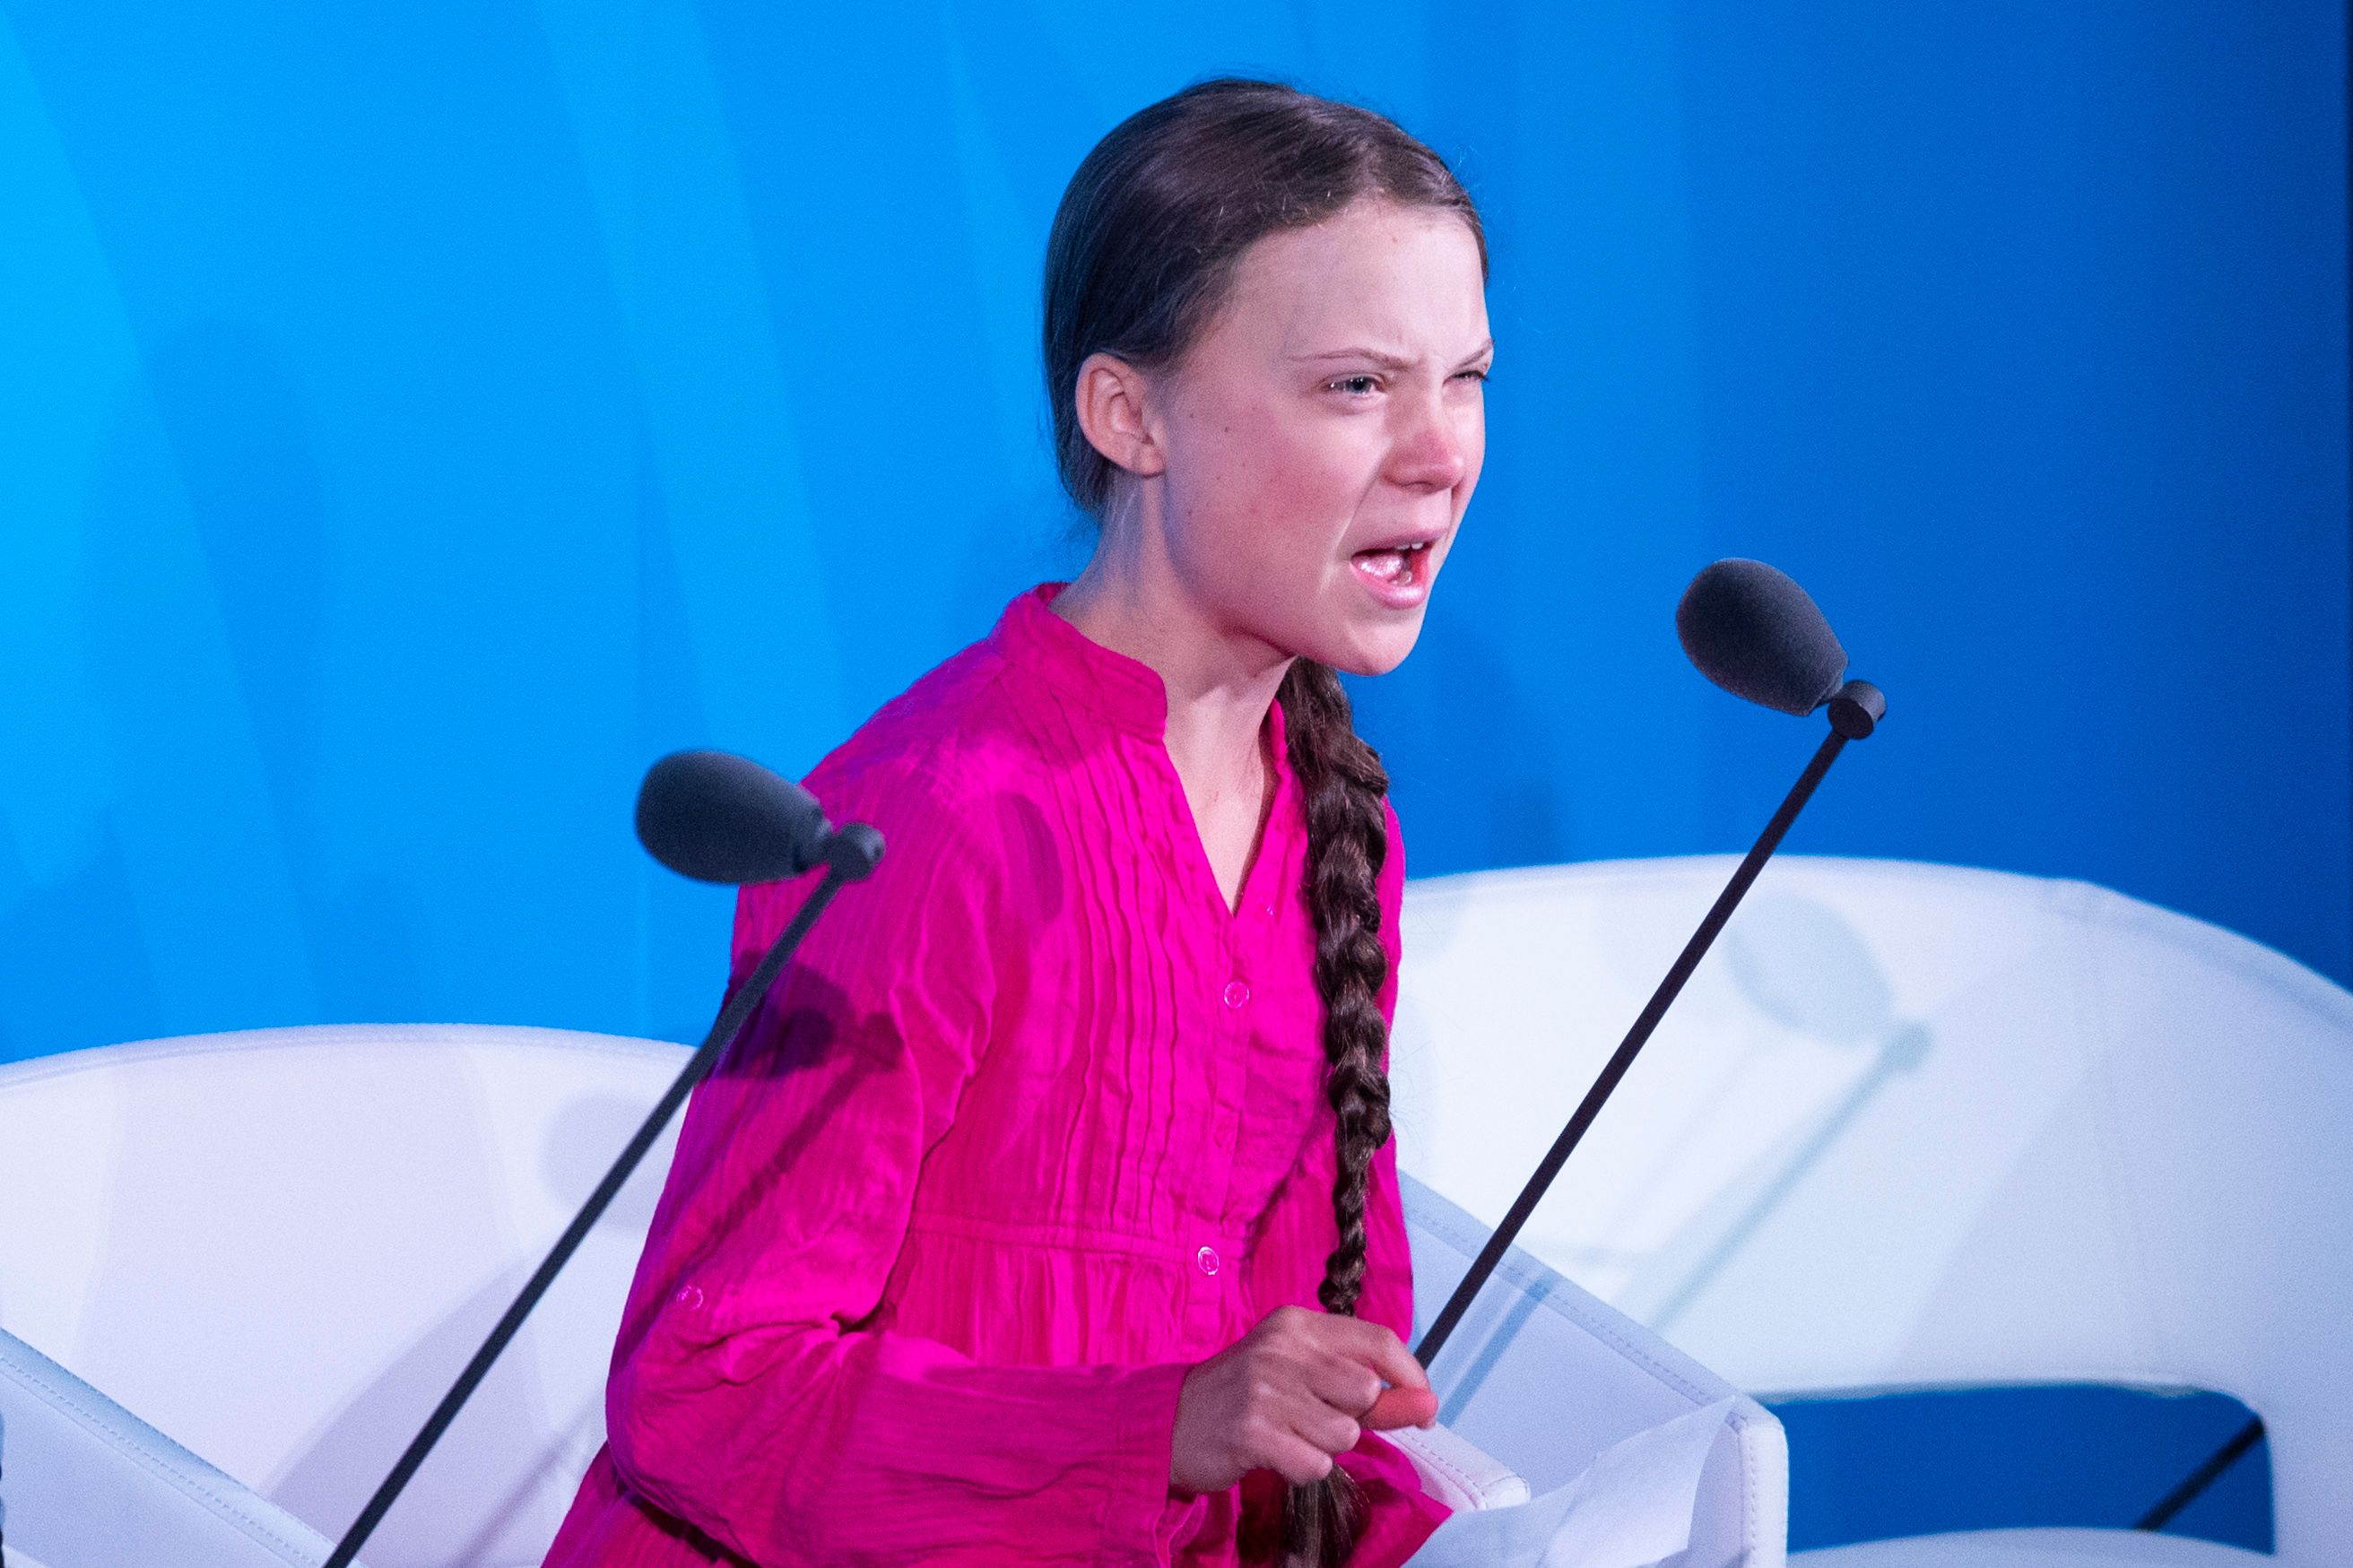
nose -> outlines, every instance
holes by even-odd
[[[1458,415],[1438,396],[1411,399],[1396,431],[1385,476],[1394,484],[1428,493],[1451,490],[1461,482],[1469,470],[1471,444],[1467,433],[1458,426]]]

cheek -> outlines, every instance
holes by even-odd
[[[1179,528],[1202,565],[1211,569],[1324,557],[1344,531],[1378,463],[1357,449],[1345,426],[1262,408],[1238,412],[1204,435],[1208,437],[1170,465],[1171,499],[1181,514]]]
[[[1260,437],[1257,479],[1264,520],[1299,550],[1322,552],[1346,526],[1378,472],[1377,449],[1361,449],[1356,430],[1339,421],[1323,421],[1308,426],[1271,427]]]

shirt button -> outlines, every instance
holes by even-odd
[[[1249,987],[1238,979],[1229,982],[1223,991],[1222,997],[1227,1006],[1239,1009],[1248,1002],[1250,994]]]
[[[1202,1246],[1197,1253],[1197,1263],[1205,1274],[1213,1276],[1218,1273],[1220,1264],[1219,1254],[1209,1246]]]
[[[1229,1146],[1235,1138],[1235,1122],[1220,1116],[1215,1122],[1213,1128],[1213,1139],[1219,1147]]]
[[[699,1287],[690,1284],[681,1288],[674,1298],[679,1304],[691,1310],[700,1308],[703,1302],[703,1293]]]

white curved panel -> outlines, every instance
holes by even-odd
[[[0,1073],[0,1139],[11,1178],[45,1200],[0,1205],[0,1325],[332,1539],[347,1525],[687,1056],[678,1046],[545,1030],[410,1026],[273,1030],[118,1047],[33,1061]],[[622,1301],[673,1146],[674,1131],[658,1145],[462,1414],[369,1546],[376,1568],[536,1561],[602,1436],[602,1387]]]
[[[2353,1265],[2353,995],[2245,939],[2090,886],[1952,868],[1785,857],[1769,866],[1520,1239],[1528,1249],[1746,1389],[1767,1394],[1891,1385],[2084,1380],[2197,1386],[2236,1394],[2270,1424],[2280,1555],[2294,1562],[2353,1561],[2353,1359],[2342,1330]],[[1409,887],[1396,1061],[1401,1165],[1490,1222],[1499,1218],[1734,868],[1729,857],[1480,873]]]

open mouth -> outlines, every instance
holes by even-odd
[[[1404,589],[1421,585],[1427,577],[1430,541],[1419,543],[1358,552],[1351,559],[1357,571],[1377,584]]]

